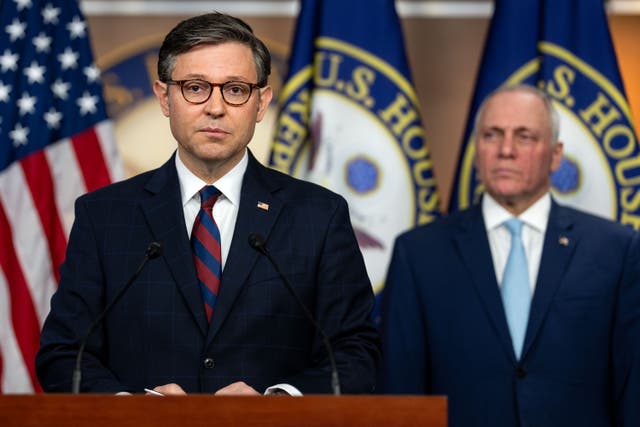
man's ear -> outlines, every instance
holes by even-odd
[[[160,105],[162,111],[165,116],[169,118],[169,114],[170,108],[169,109],[168,89],[168,85],[160,80],[155,80],[153,86],[153,90],[156,97]]]
[[[556,171],[559,167],[561,163],[563,156],[563,144],[561,141],[557,141],[555,145],[552,147],[552,151],[551,172],[552,172]]]
[[[272,99],[273,95],[273,91],[271,86],[267,85],[267,86],[258,89],[259,91],[259,95],[258,110],[257,115],[256,122],[260,122],[263,118],[270,103]]]

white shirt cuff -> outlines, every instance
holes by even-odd
[[[292,396],[303,396],[303,394],[295,387],[289,384],[277,384],[266,389],[264,395],[272,395],[285,394]]]

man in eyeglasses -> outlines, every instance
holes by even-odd
[[[82,361],[81,392],[141,393],[148,388],[165,394],[200,393],[235,394],[279,393],[332,393],[330,354],[321,337],[285,284],[289,282],[328,338],[333,349],[342,393],[372,392],[380,355],[377,331],[369,320],[374,298],[350,221],[345,199],[318,186],[289,177],[260,165],[246,147],[273,96],[269,85],[270,57],[268,50],[243,21],[224,14],[212,13],[182,21],[167,35],[160,50],[154,91],[178,145],[176,153],[160,168],[80,197],[58,288],[44,327],[36,363],[39,379],[46,392],[69,392],[73,369],[80,342],[90,326],[132,275],[150,242],[159,242],[163,253],[149,263],[88,338]],[[267,250],[283,276],[258,247]]]

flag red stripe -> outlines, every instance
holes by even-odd
[[[65,250],[67,242],[64,230],[58,212],[55,201],[55,194],[56,190],[51,175],[51,171],[43,149],[28,156],[21,161],[21,165],[30,190],[31,196],[38,214],[47,243],[51,259],[52,275],[59,282],[59,268],[64,258]]]
[[[91,191],[106,185],[111,182],[110,176],[100,143],[94,127],[92,127],[72,137],[72,145],[76,154],[78,165],[84,179],[87,191]]]
[[[36,353],[39,347],[40,328],[38,319],[24,275],[21,269],[13,243],[12,232],[3,206],[0,205],[0,233],[3,237],[3,243],[0,247],[0,266],[5,274],[8,287],[11,311],[12,324],[18,345],[29,374],[33,387],[38,392],[42,391],[36,377],[34,364]]]
[[[4,372],[3,369],[3,362],[2,355],[0,352],[0,394],[2,394],[4,393],[3,388],[3,382],[2,373]]]

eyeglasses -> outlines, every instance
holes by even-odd
[[[202,104],[210,99],[214,87],[220,87],[222,98],[227,104],[235,106],[243,105],[250,99],[253,89],[260,87],[255,84],[239,81],[230,81],[223,83],[212,83],[204,80],[196,79],[188,80],[167,80],[166,83],[180,86],[183,97],[188,102],[194,104]]]

